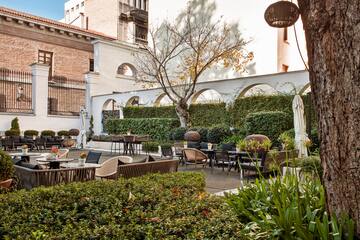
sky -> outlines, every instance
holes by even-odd
[[[6,7],[33,14],[34,15],[40,16],[53,19],[56,20],[63,18],[64,12],[64,4],[65,0],[0,0],[0,6]]]

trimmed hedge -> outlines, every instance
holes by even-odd
[[[55,136],[55,132],[51,130],[45,130],[41,132],[41,136],[45,136],[54,137]]]
[[[159,150],[159,144],[160,146],[159,142],[145,142],[143,143],[142,144],[142,150],[148,153],[157,153]]]
[[[245,119],[245,123],[244,125],[248,135],[253,134],[262,134],[267,136],[272,140],[270,141],[276,142],[281,133],[292,128],[293,124],[292,117],[288,113],[277,111],[271,112],[260,112],[248,114]]]
[[[216,126],[208,130],[207,137],[207,141],[213,143],[217,144],[221,142],[226,138],[230,136],[232,134],[228,126],[223,126],[219,125],[221,126]]]
[[[169,132],[180,125],[179,121],[176,119],[156,118],[144,119],[138,118],[140,119],[133,119],[127,118],[129,119],[111,119],[107,120],[106,124],[105,124],[107,132],[110,134],[125,134],[130,129],[133,134],[144,135],[150,135],[151,139],[162,141],[168,139]]]
[[[121,179],[114,181],[97,181],[82,183],[76,183],[46,188],[38,188],[31,191],[20,191],[0,196],[0,235],[7,239],[242,239],[240,232],[243,226],[222,198],[211,196],[204,192],[205,183],[204,175],[197,173],[189,173],[183,172],[171,174],[156,174],[127,180]]]
[[[177,115],[175,111],[175,107],[173,106],[162,106],[158,107],[126,107],[123,109],[123,113],[125,118],[177,118]]]
[[[38,136],[39,135],[39,131],[35,130],[27,130],[24,132],[24,136],[32,137],[33,136]]]

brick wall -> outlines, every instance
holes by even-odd
[[[31,71],[30,63],[31,64],[38,61],[38,50],[53,52],[53,75],[66,76],[67,78],[83,80],[84,78],[84,73],[89,70],[89,59],[94,57],[92,52],[91,52],[65,47],[28,39],[4,34],[0,33],[0,68],[3,67],[20,71]]]

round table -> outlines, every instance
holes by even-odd
[[[50,170],[51,169],[60,169],[60,164],[62,163],[66,163],[74,161],[76,159],[39,159],[36,161],[40,162],[49,163]]]
[[[25,154],[21,152],[22,153],[14,153],[8,154],[12,157],[20,157],[22,161],[30,162],[30,157],[41,156],[41,154],[39,153],[27,153]]]

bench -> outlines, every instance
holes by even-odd
[[[178,160],[157,160],[159,161],[141,163],[137,163],[124,165],[119,165],[118,170],[117,177],[122,177],[126,178],[137,177],[145,175],[151,173],[166,173],[177,172],[178,168],[179,162]]]

